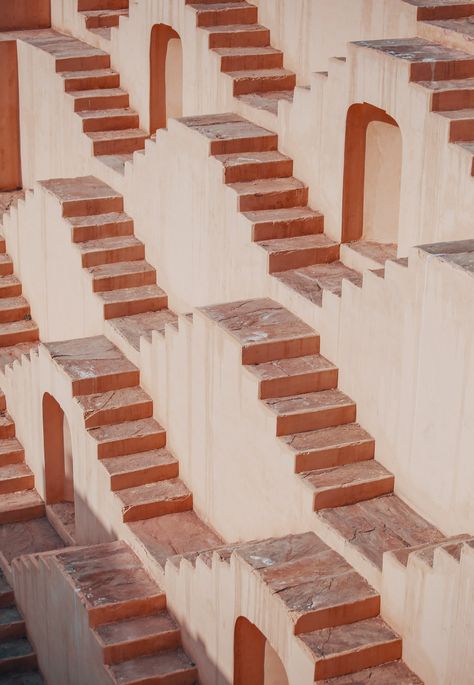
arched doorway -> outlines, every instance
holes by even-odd
[[[6,41],[0,41],[0,176],[0,191],[9,191],[21,188],[22,183],[21,174],[20,149],[19,97],[17,48],[16,41]]]
[[[58,402],[50,394],[45,393],[43,397],[43,428],[45,471],[45,492],[46,504],[52,505],[62,503],[74,506],[74,488],[73,457],[70,431],[67,419]]]
[[[183,61],[181,40],[177,32],[169,26],[164,24],[158,24],[152,27],[150,46],[150,135],[160,128],[165,128],[169,117],[177,118],[182,116],[182,75]]]
[[[382,110],[366,103],[352,105],[348,111],[346,125],[343,200],[342,233],[342,243],[363,240],[386,244],[398,243],[401,171],[402,165],[402,142],[400,130],[395,120]]]
[[[244,617],[239,617],[236,622],[234,636],[234,685],[289,685],[288,678],[283,664],[278,655],[258,628]]]

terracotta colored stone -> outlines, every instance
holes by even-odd
[[[396,661],[391,663],[364,670],[356,674],[347,675],[322,681],[317,681],[317,685],[369,685],[396,685],[422,685],[422,681],[413,673],[400,661]]]
[[[152,482],[174,478],[178,477],[178,463],[172,454],[165,449],[162,449],[134,454],[128,454],[121,457],[115,457],[102,459],[101,463],[110,474],[110,488],[114,491],[137,486]]]
[[[143,336],[150,341],[154,330],[160,333],[164,332],[166,326],[176,324],[177,320],[176,314],[170,310],[165,309],[156,312],[150,311],[140,314],[117,318],[109,319],[111,325],[121,336],[125,338],[132,347],[136,350],[140,350],[140,337]]]
[[[121,502],[124,522],[141,520],[158,516],[192,510],[192,495],[180,479],[171,479],[146,484],[117,491],[116,495]]]
[[[97,443],[97,454],[100,459],[110,457],[120,456],[153,449],[159,449],[164,446],[166,439],[166,433],[162,427],[152,418],[148,418],[101,426],[97,428],[93,428],[89,430],[89,434]]]
[[[5,524],[0,526],[0,549],[8,563],[17,557],[24,555],[44,552],[46,551],[60,549],[64,546],[63,542],[46,518],[41,516],[30,520],[20,519],[19,522]],[[36,495],[37,500],[41,499]]]
[[[290,396],[299,393],[313,392],[333,388],[337,385],[338,369],[321,355],[310,355],[308,356],[278,360],[246,367],[260,379],[259,395],[261,399]]]
[[[77,400],[84,413],[85,424],[86,428],[93,428],[122,421],[138,420],[152,417],[152,400],[140,387],[135,386],[92,395],[82,395]]]

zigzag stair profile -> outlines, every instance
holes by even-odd
[[[306,324],[271,299],[238,302],[201,308],[200,311],[240,343],[242,347],[242,365],[258,379],[260,400],[274,420],[275,436],[285,443],[294,457],[294,471],[313,491],[314,511],[376,567],[381,569],[383,552],[421,544],[440,542],[445,537],[411,509],[394,494],[394,476],[374,459],[375,441],[356,421],[356,404],[337,388],[338,369],[319,354],[319,336]]]
[[[112,27],[118,27],[122,16],[127,17],[129,13],[129,0],[78,0],[77,5],[77,10],[83,19],[85,28],[107,40],[110,40]]]

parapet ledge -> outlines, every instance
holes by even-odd
[[[474,239],[463,240],[422,245],[417,248],[420,254],[424,254],[450,265],[454,268],[462,270],[472,277],[474,277]]]

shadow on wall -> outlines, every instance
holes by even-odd
[[[282,662],[261,631],[245,617],[240,617],[236,620],[234,635],[234,685],[289,685],[288,677]]]
[[[150,45],[150,134],[155,133],[157,129],[166,128],[168,117],[177,118],[182,117],[182,67],[183,63],[181,39],[176,31],[166,24],[158,24],[152,27]]]

